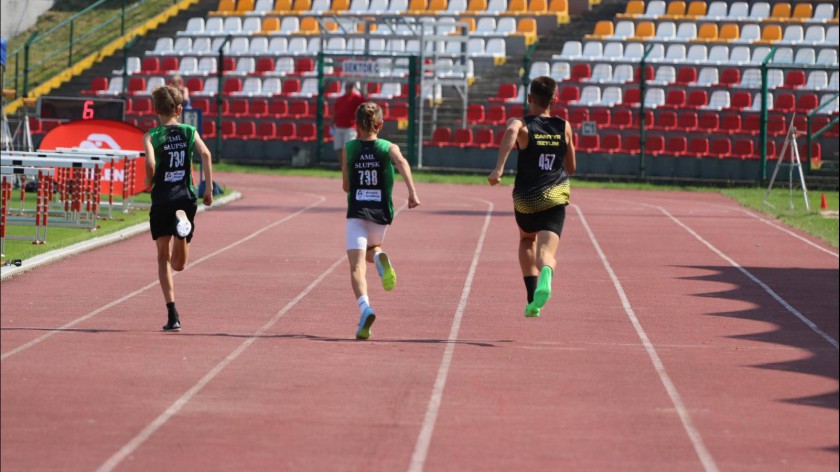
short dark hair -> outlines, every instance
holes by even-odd
[[[533,98],[534,103],[538,106],[545,108],[549,107],[554,99],[557,91],[557,84],[553,78],[545,76],[541,76],[532,80],[529,92]]]

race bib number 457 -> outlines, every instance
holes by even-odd
[[[381,190],[377,189],[357,189],[356,194],[356,201],[371,201],[380,202],[382,198],[381,195]]]

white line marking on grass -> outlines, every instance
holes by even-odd
[[[439,410],[449,370],[452,360],[460,326],[467,304],[480,255],[482,251],[487,230],[491,219],[494,206],[492,202],[480,200],[488,204],[486,216],[462,292],[451,327],[447,343],[427,408],[421,430],[417,439],[409,467],[409,472],[419,472],[423,470]]]
[[[664,366],[657,352],[642,326],[631,305],[622,285],[607,259],[587,221],[579,207],[575,205],[574,207],[601,261],[612,281],[622,303],[624,309],[644,347],[665,389],[672,402],[686,432],[694,447],[695,451],[703,466],[705,471],[710,472],[718,471],[717,465],[705,445],[699,432],[693,424],[692,420],[674,384],[667,373]]]
[[[665,215],[720,257],[737,269],[760,287],[780,304],[789,312],[795,316],[812,330],[826,340],[837,350],[840,346],[837,340],[822,330],[814,323],[797,310],[761,280],[724,253],[703,238],[691,228],[675,217],[663,207],[652,205],[646,205],[656,208]]]
[[[59,327],[7,352],[0,355],[0,361],[4,361],[11,356],[26,350],[42,342],[50,337],[93,317],[102,312],[130,299],[139,294],[159,284],[157,280],[139,289],[111,302]],[[317,196],[319,200],[295,212],[290,214],[275,222],[256,231],[245,237],[218,250],[206,255],[187,265],[184,270],[188,270],[196,265],[250,240],[268,230],[293,218],[325,201],[325,197]]]
[[[314,280],[301,292],[295,298],[291,300],[265,324],[213,368],[154,420],[96,470],[100,472],[111,471],[138,448],[173,416],[179,411],[198,393],[209,383],[227,366],[235,360],[263,334],[285,315],[288,311],[304,298],[346,259],[342,256]]]

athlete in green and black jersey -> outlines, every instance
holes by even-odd
[[[377,137],[383,123],[382,112],[378,105],[366,101],[356,109],[356,126],[359,138],[346,143],[346,162],[342,160],[343,188],[348,194],[346,247],[351,270],[351,282],[358,304],[361,316],[356,333],[356,339],[368,339],[371,334],[370,328],[376,316],[369,302],[365,275],[366,269],[365,261],[375,264],[382,280],[383,288],[387,291],[392,290],[396,282],[396,274],[389,258],[381,249],[387,227],[393,222],[394,214],[392,195],[395,166],[404,179],[409,191],[408,208],[414,208],[420,204],[414,185],[409,165],[402,155],[398,146]]]
[[[520,230],[519,258],[527,293],[528,302],[525,312],[525,317],[538,317],[541,309],[550,297],[552,276],[556,263],[555,256],[564,224],[566,206],[569,202],[570,191],[569,178],[575,171],[575,155],[570,124],[563,119],[551,116],[550,108],[556,100],[557,84],[551,77],[538,77],[531,82],[528,98],[531,115],[522,119],[514,118],[509,120],[505,134],[500,145],[497,166],[487,179],[493,186],[500,182],[506,160],[514,145],[519,149],[516,176],[513,194],[515,217]]]
[[[161,124],[144,135],[143,144],[146,154],[146,186],[151,188],[152,205],[150,211],[150,225],[152,237],[156,241],[159,279],[168,310],[168,323],[162,328],[166,331],[179,331],[181,327],[179,314],[175,308],[174,289],[171,270],[182,271],[187,262],[190,242],[194,232],[194,217],[197,210],[197,194],[192,179],[193,152],[197,153],[202,161],[206,186],[203,198],[204,205],[212,205],[212,168],[210,152],[194,127],[178,123],[177,118],[181,115],[183,99],[179,90],[171,85],[157,88],[153,93],[154,107]]]

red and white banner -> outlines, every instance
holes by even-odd
[[[39,150],[43,151],[54,150],[60,147],[74,147],[104,150],[122,150],[139,151],[143,150],[142,140],[144,132],[135,126],[119,121],[93,119],[69,122],[55,128],[45,135],[41,143]],[[107,187],[111,179],[111,172],[114,172],[114,194],[122,194],[126,171],[123,167],[123,163],[119,162],[112,167],[107,165],[102,174],[102,191],[107,193]],[[144,161],[136,162],[134,176],[134,193],[140,193],[144,190],[145,168]]]

